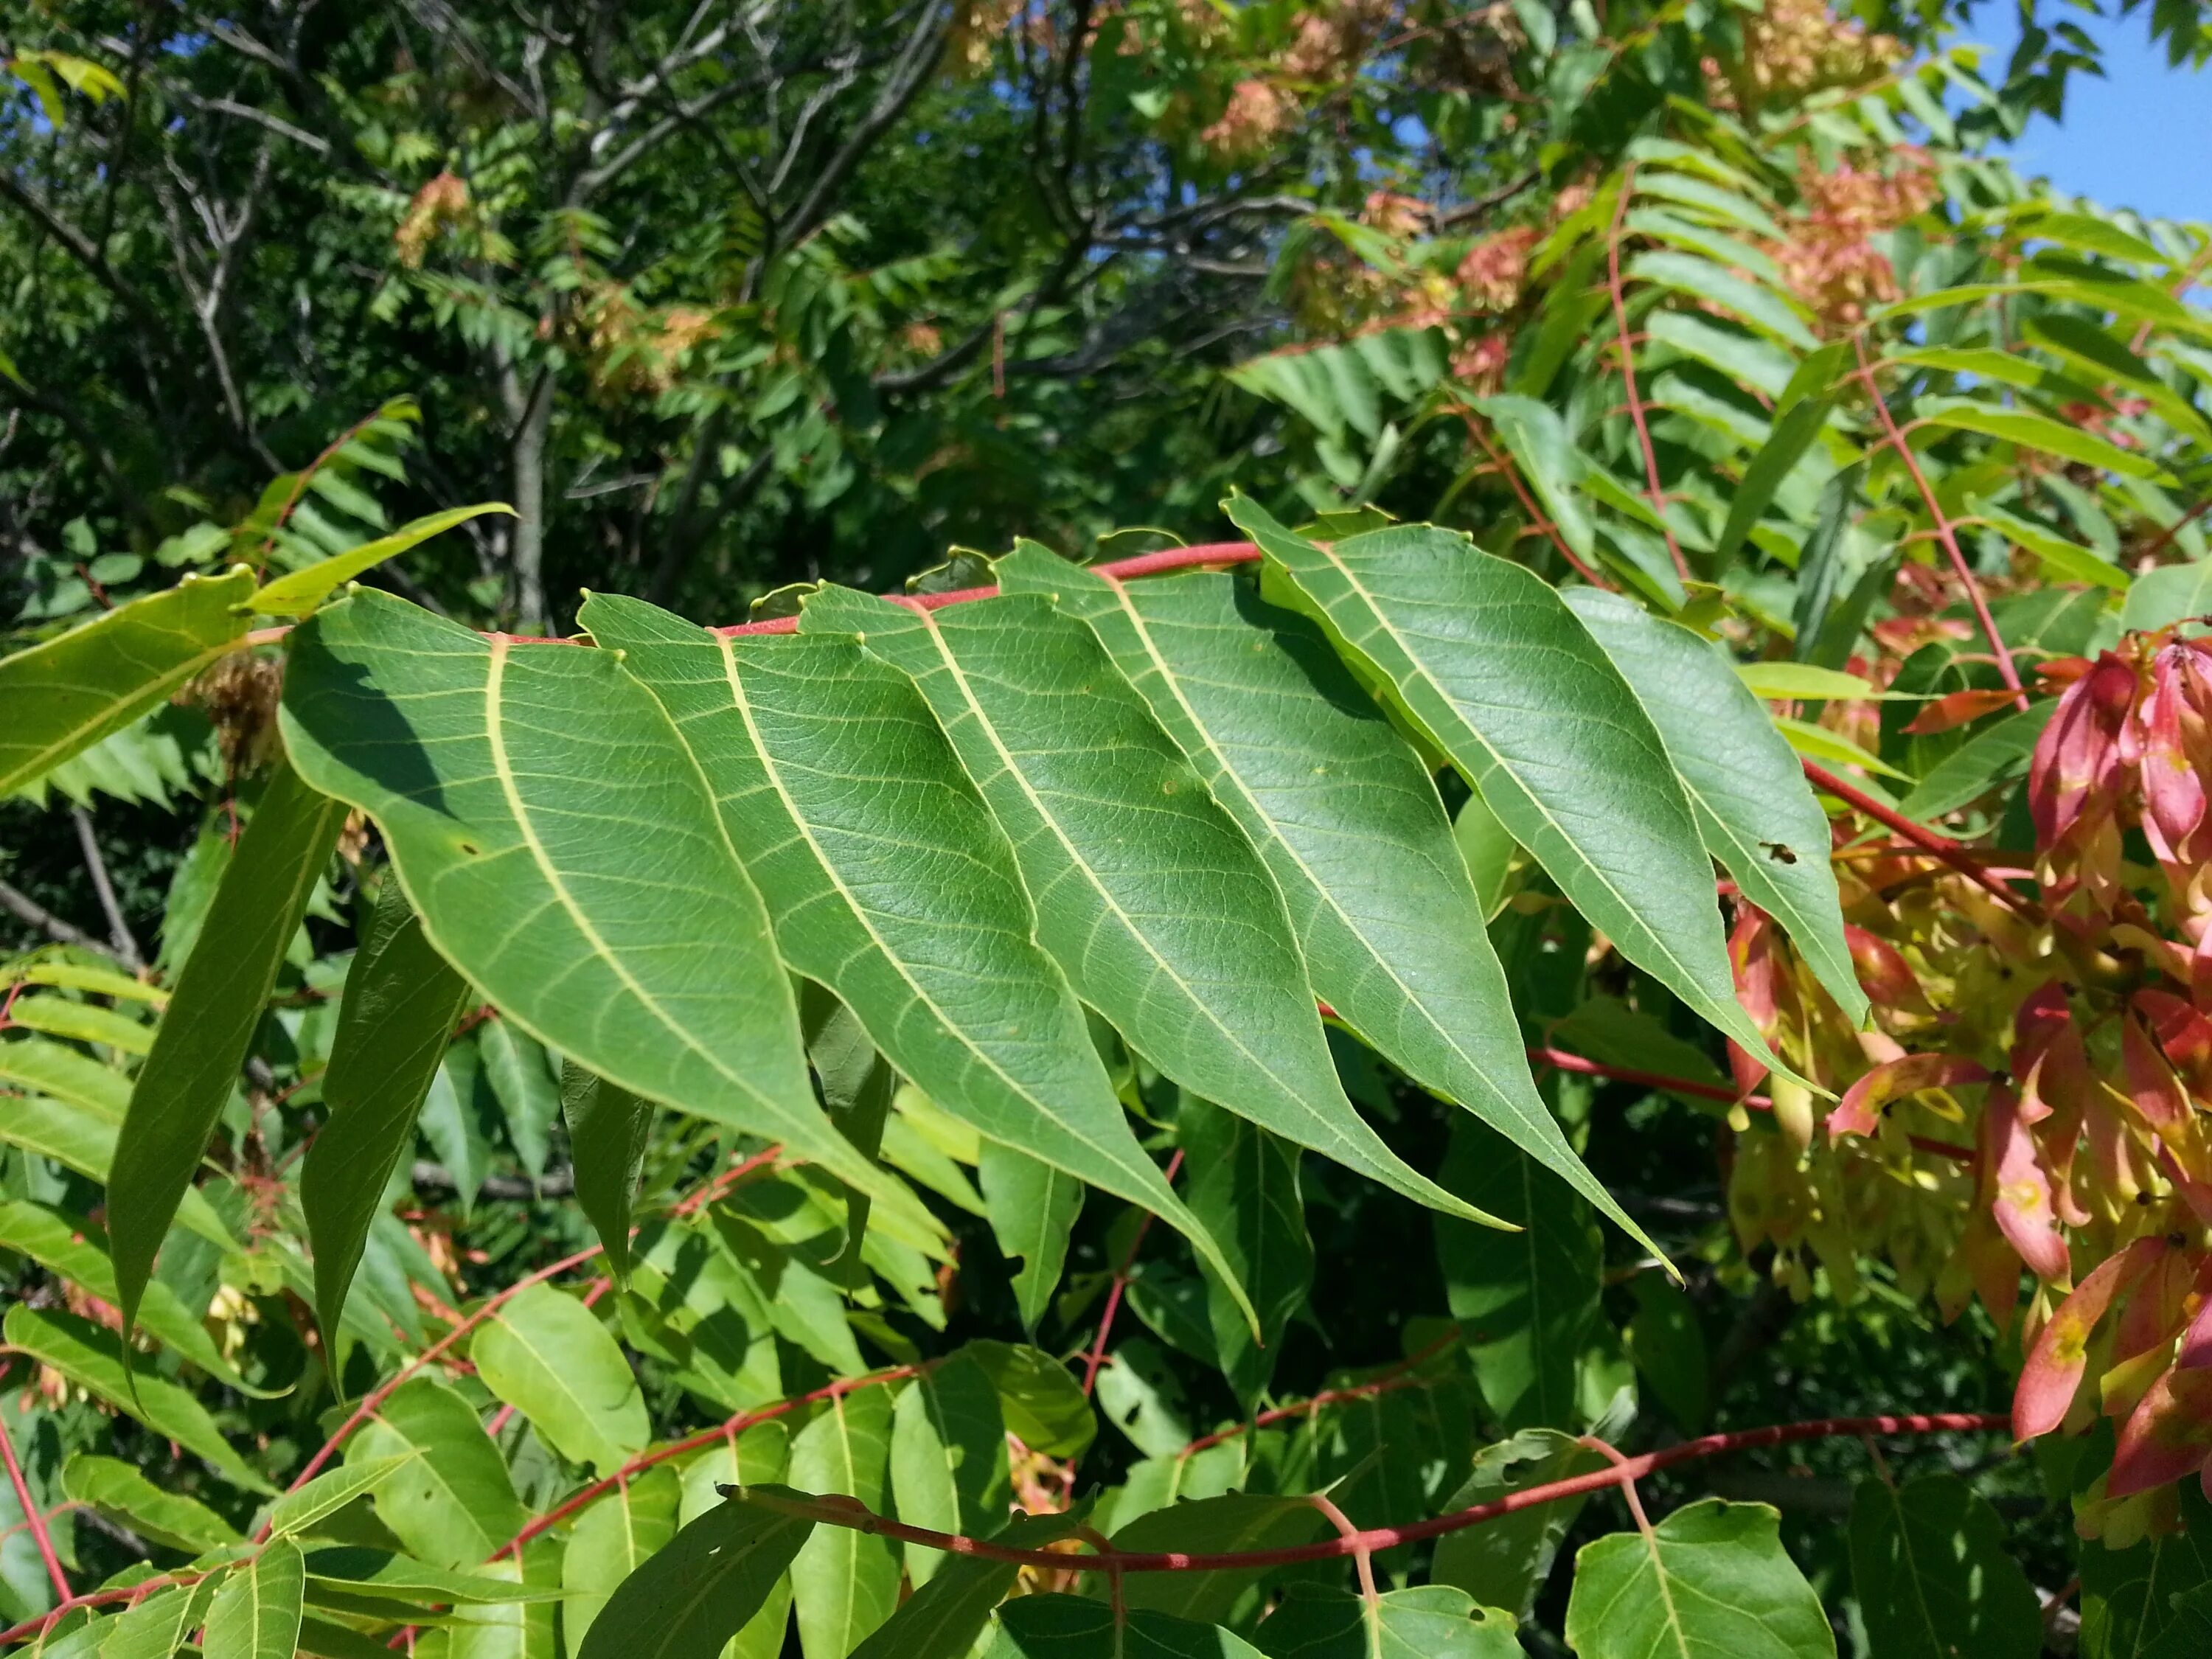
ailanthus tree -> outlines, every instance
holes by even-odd
[[[227,15],[192,34],[72,11],[10,48],[22,165],[0,173],[51,349],[8,337],[29,604],[0,678],[0,775],[24,843],[82,858],[82,889],[0,887],[37,945],[0,969],[3,1637],[40,1653],[525,1656],[1652,1656],[2188,1655],[2212,1632],[2207,859],[2209,320],[2194,297],[2212,234],[2054,198],[1982,149],[2063,89],[2076,45],[2037,29],[2000,74],[1929,16],[1753,9],[1182,4]],[[124,809],[190,839],[157,914],[100,833]],[[2193,13],[2148,20],[2187,56]]]

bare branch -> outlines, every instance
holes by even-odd
[[[0,881],[0,906],[27,926],[35,927],[58,943],[95,950],[104,949],[100,941],[46,909],[26,894],[4,881]]]
[[[917,23],[872,110],[817,177],[805,197],[787,222],[787,240],[793,244],[805,239],[828,216],[838,191],[874,143],[901,118],[934,70],[949,37],[949,20],[944,7],[934,0],[921,7]]]
[[[121,909],[95,836],[89,812],[82,805],[73,806],[71,813],[85,863],[108,925],[113,952],[134,972],[144,966],[142,953]]]

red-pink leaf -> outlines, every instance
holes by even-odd
[[[1990,1090],[1984,1108],[1985,1158],[1993,1152],[1996,1176],[1992,1210],[1996,1224],[2028,1267],[2045,1281],[2058,1281],[2069,1276],[2070,1262],[2065,1241],[2057,1230],[2048,1178],[2038,1158],[2035,1144],[2020,1115],[2016,1098],[2008,1088],[1999,1085]]]
[[[1844,931],[1856,978],[1875,1006],[1919,1014],[1933,1012],[1914,974],[1897,948],[1863,928],[1847,923]]]
[[[1913,1054],[1878,1066],[1852,1084],[1827,1120],[1831,1140],[1845,1134],[1872,1135],[1878,1125],[1880,1111],[1895,1100],[1928,1088],[1986,1083],[1991,1075],[1984,1066],[1965,1056],[1938,1054]]]
[[[2150,1388],[2119,1432],[2107,1484],[2107,1495],[2117,1499],[2160,1486],[2202,1469],[2212,1450],[2212,1370],[2168,1368]]]
[[[2187,1122],[2191,1109],[2179,1082],[2136,1020],[2123,1015],[2122,1049],[2128,1096],[2146,1124],[2154,1130],[2166,1133]]]
[[[2168,1246],[2161,1237],[2140,1239],[2094,1267],[2058,1307],[2039,1334],[2022,1369],[2012,1409],[2014,1437],[2024,1442],[2053,1431],[2063,1419],[2086,1371],[2087,1343],[2095,1327],[2121,1291],[2137,1279]]]

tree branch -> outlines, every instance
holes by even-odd
[[[898,120],[926,83],[941,56],[948,36],[947,19],[937,0],[922,6],[917,23],[872,110],[822,170],[787,223],[787,243],[802,241],[827,216],[837,192],[874,143]]]
[[[3,908],[27,925],[40,930],[57,943],[98,951],[106,949],[98,940],[43,908],[21,891],[4,881],[0,881],[0,908]]]
[[[121,909],[97,842],[89,812],[82,805],[72,806],[71,812],[84,860],[108,925],[114,951],[134,973],[144,966],[140,949]]]

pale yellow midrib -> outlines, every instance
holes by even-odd
[[[1305,1106],[1304,1098],[1249,1048],[1159,954],[1079,853],[1042,802],[986,715],[933,617],[922,614],[927,632],[982,732],[1025,798],[1095,893],[1121,924],[1127,936],[1138,943],[1167,979],[1180,989],[1187,1001],[1239,1053],[1290,1098]],[[1352,1145],[1338,1135],[1339,1145]]]
[[[560,905],[615,976],[686,1049],[706,1060],[716,1073],[744,1095],[783,1115],[782,1112],[737,1075],[669,1014],[636,979],[585,915],[562,883],[532,822],[516,786],[502,734],[501,698],[508,642],[501,637],[492,640],[486,684],[486,741],[502,795],[533,861]]]
[[[1508,775],[1549,826],[1574,853],[1577,860],[1637,922],[1639,928],[1651,940],[1656,951],[1694,983],[1696,975],[1643,920],[1607,872],[1581,851],[1545,803],[1521,779],[1494,746],[1469,722],[1459,715],[1455,706],[1377,603],[1375,595],[1329,550],[1323,554],[1362,603],[1373,621],[1481,746]]]
[[[953,1023],[941,1005],[922,988],[882,936],[873,921],[829,859],[786,785],[778,765],[763,739],[737,672],[733,643],[728,636],[715,635],[731,697],[769,784],[824,875],[885,961],[890,963],[915,998],[969,1054],[1018,1097],[1117,1166],[1109,1149],[1090,1141],[1051,1114],[1045,1102],[1018,1082]]]
[[[1286,837],[1275,831],[1272,838],[1306,878],[1310,886],[1338,917],[1348,931],[1367,946],[1367,955],[1380,966],[1409,1005],[1419,1010],[1426,1024],[1482,1082],[1505,1101],[1511,1097],[1466,1052],[1419,999],[1390,962],[1373,948],[1355,921]],[[1189,702],[1158,647],[1122,582],[1106,578],[1153,667],[1214,759],[1221,775],[1229,780],[1261,822],[1273,826],[1273,820],[1233,768]]]

